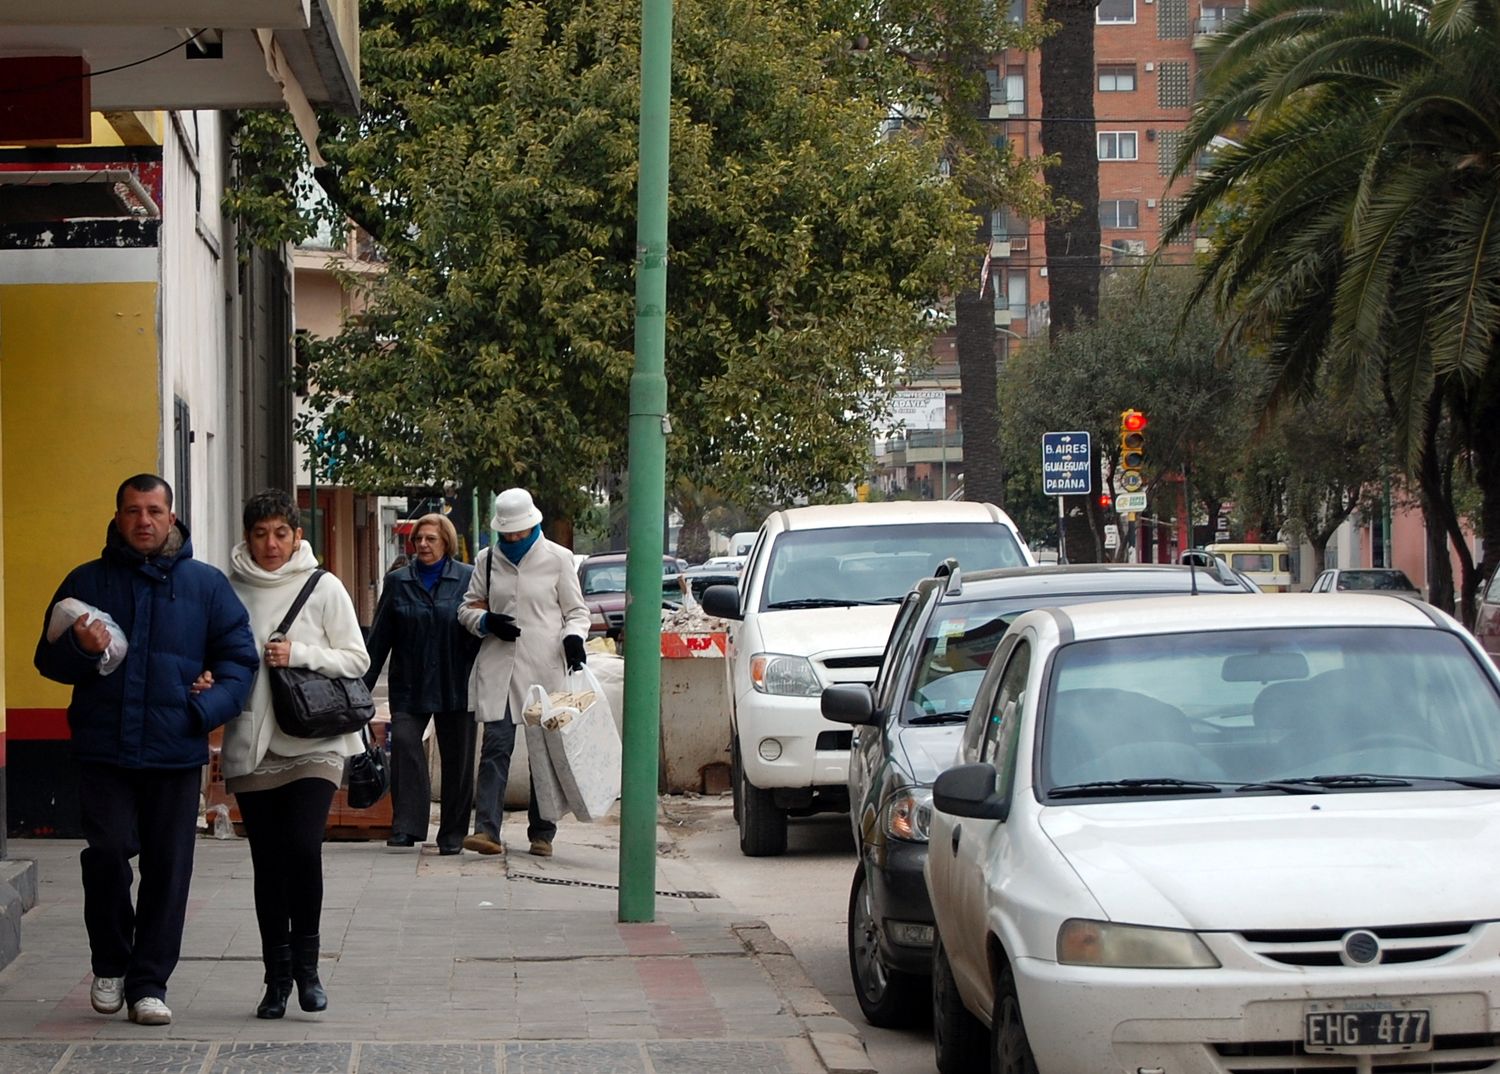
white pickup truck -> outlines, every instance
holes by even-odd
[[[773,513],[762,525],[738,584],[708,587],[702,599],[705,612],[731,620],[727,661],[732,780],[741,851],[748,856],[778,855],[786,850],[788,816],[848,810],[847,776],[851,729],[822,718],[819,699],[825,685],[874,681],[898,606],[919,579],[929,575],[947,558],[957,558],[967,570],[1030,565],[1034,561],[1011,520],[995,506],[980,503],[899,501],[798,508]]]

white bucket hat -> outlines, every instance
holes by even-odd
[[[494,498],[491,529],[500,533],[513,533],[529,530],[542,521],[542,513],[535,505],[528,491],[521,488],[511,488],[501,492]]]

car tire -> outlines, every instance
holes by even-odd
[[[1037,1067],[1025,1029],[1013,971],[1008,963],[1003,963],[996,975],[994,1009],[990,1033],[991,1053],[990,1074],[1037,1074]]]
[[[940,1074],[968,1074],[984,1067],[989,1043],[983,1024],[964,1007],[939,933],[935,932],[932,985],[932,1028],[936,1068]]]
[[[772,792],[756,787],[749,782],[741,762],[738,779],[739,799],[738,827],[740,848],[745,857],[776,856],[785,853],[787,845],[787,814],[775,805]]]
[[[847,919],[847,942],[850,972],[856,998],[867,1023],[882,1028],[903,1028],[915,1022],[920,1011],[922,979],[884,964],[880,946],[880,927],[876,916],[863,862],[856,866],[851,888]]]

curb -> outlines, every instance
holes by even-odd
[[[766,973],[778,993],[801,1025],[827,1074],[876,1074],[863,1042],[854,1026],[841,1016],[811,980],[788,946],[762,920],[730,924],[731,930]]]

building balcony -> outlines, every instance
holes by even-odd
[[[295,113],[312,103],[353,115],[359,107],[359,24],[357,0],[138,0],[104,5],[95,0],[5,0],[0,6],[0,59],[51,57],[81,58],[88,66],[86,106],[96,112],[209,109],[290,109]]]
[[[1195,24],[1194,30],[1193,45],[1195,49],[1208,47],[1213,37],[1227,29],[1246,14],[1247,7],[1240,6],[1206,6],[1201,9],[1201,13]]]

